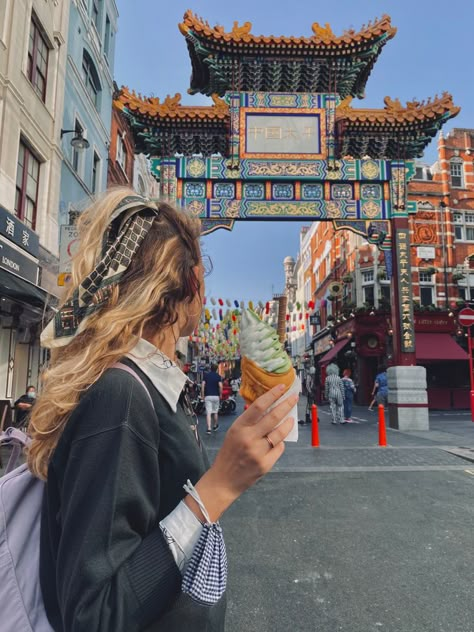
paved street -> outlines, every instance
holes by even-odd
[[[430,432],[404,433],[387,429],[389,448],[377,447],[376,414],[361,408],[355,409],[354,414],[361,424],[331,426],[327,406],[319,408],[321,449],[310,448],[310,427],[301,425],[298,444],[290,444],[274,471],[236,502],[223,518],[229,561],[229,603],[227,631],[236,632],[474,632],[474,613],[472,605],[472,587],[474,580],[474,453],[474,427],[468,413],[432,413]],[[221,417],[219,432],[203,437],[211,458],[215,455],[236,415]],[[450,453],[464,447],[471,462]],[[304,418],[304,400],[300,405],[300,418]],[[202,418],[201,433],[206,426]]]
[[[275,470],[248,492],[228,511],[223,520],[230,564],[228,631],[233,632],[373,632],[474,632],[474,614],[472,604],[472,584],[474,580],[474,464],[446,451],[458,447],[474,447],[474,427],[467,413],[453,415],[434,413],[431,418],[432,431],[424,433],[403,433],[387,429],[388,448],[377,448],[376,414],[358,407],[354,413],[360,425],[330,426],[327,407],[320,407],[320,449],[310,448],[310,427],[300,427],[300,439],[296,445],[290,444]],[[221,417],[219,431],[211,436],[203,435],[210,454],[214,455],[234,417]]]

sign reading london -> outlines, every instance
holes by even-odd
[[[262,108],[241,108],[241,131],[245,130],[244,135],[244,141],[241,145],[241,158],[276,158],[315,159],[322,158],[321,135],[322,119],[321,112],[305,109],[297,110],[281,110],[276,114],[274,110]]]

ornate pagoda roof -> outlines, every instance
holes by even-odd
[[[359,109],[351,107],[351,96],[342,101],[336,110],[338,134],[339,155],[359,158],[366,155],[383,157],[388,159],[413,158],[421,157],[425,148],[445,122],[459,113],[460,108],[454,105],[452,96],[445,91],[441,96],[423,101],[412,101],[403,106],[398,99],[384,98],[384,109]]]
[[[181,96],[178,92],[174,97],[168,96],[162,101],[157,97],[145,97],[124,87],[115,94],[114,106],[127,116],[134,136],[137,151],[152,155],[172,155],[179,152],[188,155],[195,153],[206,155],[218,153],[225,155],[228,151],[229,133],[229,106],[216,95],[212,95],[213,106],[189,106],[181,105]]]
[[[336,109],[338,157],[361,158],[365,156],[384,159],[410,159],[420,157],[428,144],[446,121],[459,113],[460,108],[454,105],[450,94],[444,93],[439,97],[422,101],[412,101],[403,106],[398,99],[392,100],[389,96],[384,99],[385,107],[380,109],[352,108],[351,97],[344,99]],[[200,153],[206,156],[218,153],[228,157],[230,136],[230,114],[228,104],[216,95],[212,95],[213,106],[193,106],[181,105],[181,95],[169,96],[162,101],[156,97],[144,97],[124,87],[115,94],[114,106],[127,116],[134,136],[137,151],[156,156],[179,154],[189,155]]]
[[[187,42],[192,64],[192,72],[190,93],[217,94],[221,96],[227,91],[310,92],[338,92],[343,98],[350,95],[360,97],[364,95],[366,82],[384,44],[395,35],[397,29],[391,26],[390,17],[386,15],[365,26],[358,33],[351,28],[338,37],[334,34],[329,24],[322,26],[315,22],[312,26],[313,35],[309,37],[257,36],[251,33],[252,23],[246,22],[240,26],[236,21],[230,33],[220,26],[211,27],[208,22],[187,11],[179,27]]]

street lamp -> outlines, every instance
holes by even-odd
[[[84,150],[89,148],[90,144],[88,140],[83,137],[83,131],[74,129],[72,130],[67,130],[61,129],[61,140],[65,134],[74,133],[75,135],[71,140],[71,146],[76,150]]]

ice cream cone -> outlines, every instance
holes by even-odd
[[[274,387],[280,384],[284,384],[286,388],[285,393],[292,385],[296,377],[295,371],[293,367],[284,373],[271,373],[259,367],[255,362],[244,356],[241,361],[242,377],[242,382],[240,392],[247,404],[251,404],[259,397]]]

